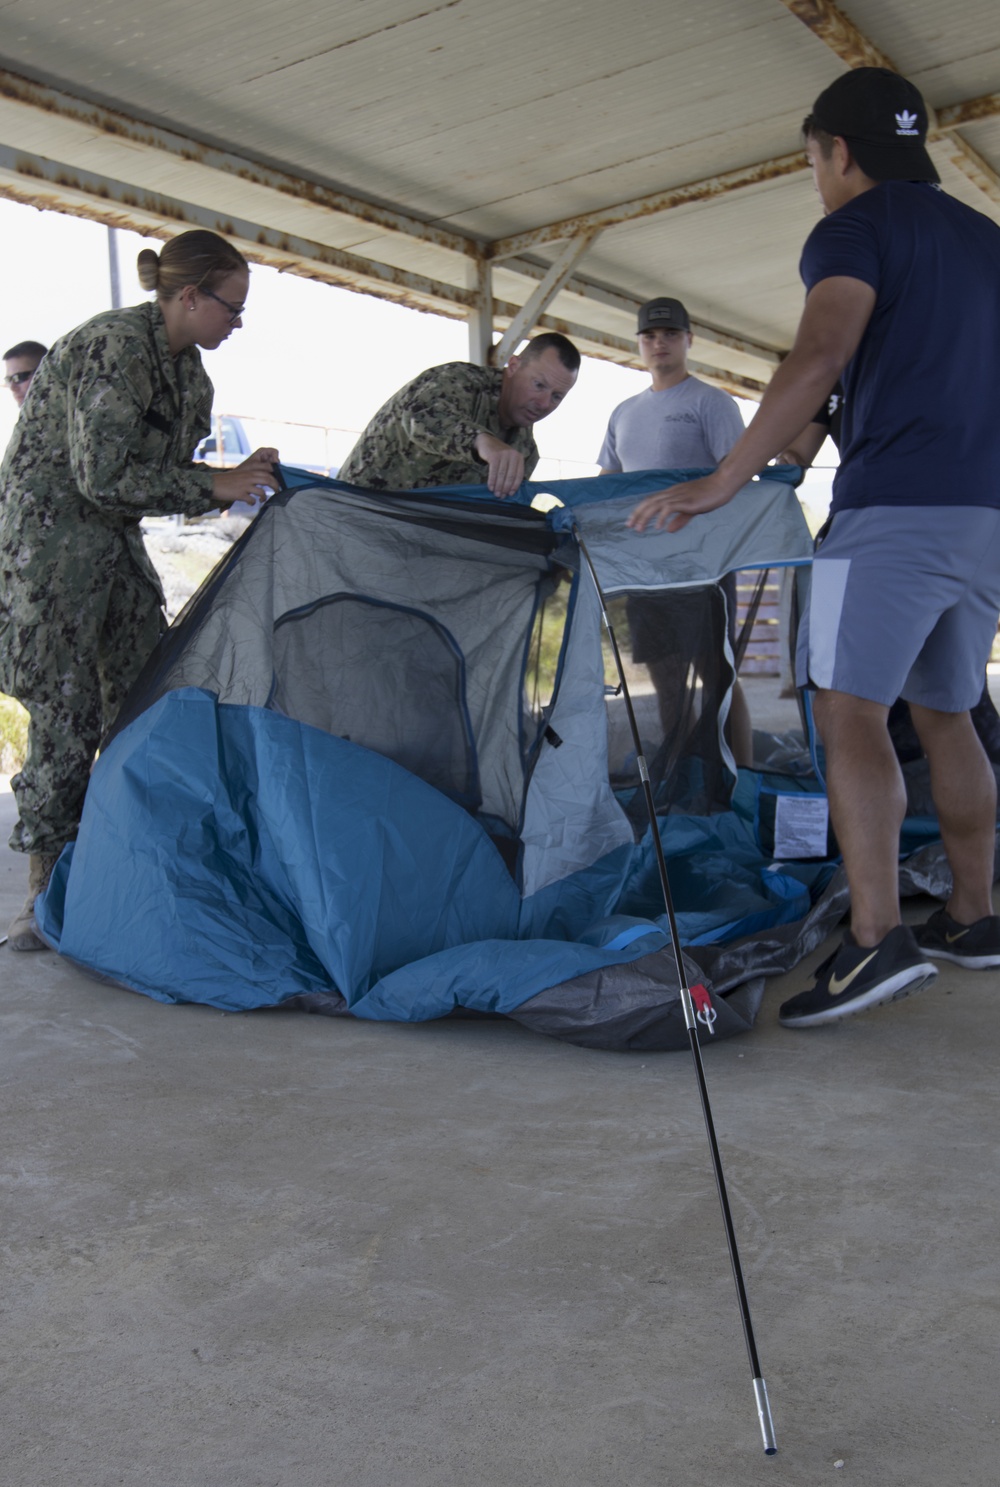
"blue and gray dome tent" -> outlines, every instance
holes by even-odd
[[[272,499],[169,630],[136,686],[94,771],[78,841],[65,852],[37,913],[44,934],[64,955],[114,981],[163,1001],[192,1001],[232,1010],[285,1006],[378,1019],[419,1021],[462,1009],[507,1014],[543,1032],[600,1047],[686,1047],[669,950],[652,889],[652,854],[631,814],[627,768],[611,761],[599,604],[572,535],[577,522],[608,594],[643,593],[708,584],[730,570],[806,563],[812,546],[793,487],[776,475],[749,484],[723,512],[676,533],[629,531],[624,518],[638,497],[690,472],[614,476],[524,487],[515,502],[496,502],[480,487],[378,495],[287,469],[288,490]],[[721,761],[727,802],[736,778],[723,738],[724,705],[703,720],[711,746],[672,770],[687,792],[662,826],[685,946],[727,941],[801,918],[810,908],[809,874],[789,874],[762,857],[752,826],[732,812],[691,814],[710,754]],[[717,1014],[716,1036],[750,1026],[762,985],[748,960],[742,975],[727,962],[726,995],[711,983],[709,951],[691,948],[693,980],[705,982]],[[566,584],[566,615],[550,697],[532,700],[529,674],[541,611],[559,582]],[[563,504],[544,514],[527,504],[543,489]]]

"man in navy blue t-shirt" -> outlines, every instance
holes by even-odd
[[[810,601],[799,638],[799,681],[815,688],[815,717],[826,748],[830,809],[851,889],[851,929],[839,950],[817,971],[815,986],[783,1005],[779,1017],[784,1025],[810,1027],[907,995],[935,977],[934,957],[976,969],[1000,964],[1000,923],[991,901],[997,796],[994,775],[970,721],[1000,612],[1000,423],[992,406],[1000,375],[1000,226],[942,192],[926,146],[927,114],[921,95],[907,80],[885,69],[857,68],[821,93],[804,125],[807,152],[826,216],[806,241],[800,268],[808,295],[794,346],[773,378],[750,427],[713,475],[649,496],[635,508],[629,523],[641,531],[650,521],[673,530],[727,502],[753,475],[792,441],[842,377],[845,392],[841,466],[835,479],[830,528],[814,559]],[[898,848],[906,794],[886,726],[889,706],[903,695],[927,757],[941,832],[953,876],[952,896],[915,935],[899,921]]]

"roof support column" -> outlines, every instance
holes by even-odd
[[[578,263],[599,233],[594,229],[573,238],[566,245],[554,261],[524,306],[514,318],[495,349],[495,360],[498,365],[503,365],[519,344],[538,322],[540,317],[570,279]]]
[[[467,320],[469,340],[469,361],[477,365],[488,367],[491,363],[493,320],[492,266],[489,260],[481,257],[476,262],[476,281],[473,289],[474,301]]]

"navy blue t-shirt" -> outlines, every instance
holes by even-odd
[[[840,468],[835,479],[831,510],[870,505],[1000,505],[1000,226],[928,183],[882,182],[832,213],[816,226],[804,246],[799,270],[808,291],[826,277],[847,276],[871,285],[877,296],[873,314],[855,354],[844,370],[844,413]]]

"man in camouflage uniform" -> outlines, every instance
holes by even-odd
[[[15,344],[3,355],[4,367],[4,384],[9,387],[15,402],[20,409],[29,390],[35,373],[47,350],[43,344],[32,340],[28,340]]]
[[[21,772],[11,780],[20,815],[9,845],[31,855],[31,903],[64,845],[75,837],[96,747],[161,633],[163,592],[140,535],[139,518],[156,513],[202,514],[214,508],[212,471],[191,461],[192,450],[209,429],[213,389],[195,346],[172,356],[160,308],[154,303],[105,313],[57,341],[42,362],[0,470],[0,690],[17,698],[30,713],[27,755]],[[43,948],[39,941],[14,948]]]
[[[514,494],[538,463],[538,451],[531,432],[533,424],[552,413],[575,383],[581,359],[575,347],[562,335],[547,333],[530,340],[522,353],[512,356],[503,370],[456,362],[428,369],[393,395],[374,416],[339,471],[339,479],[373,490],[403,490],[444,485],[484,484],[500,499]]]

